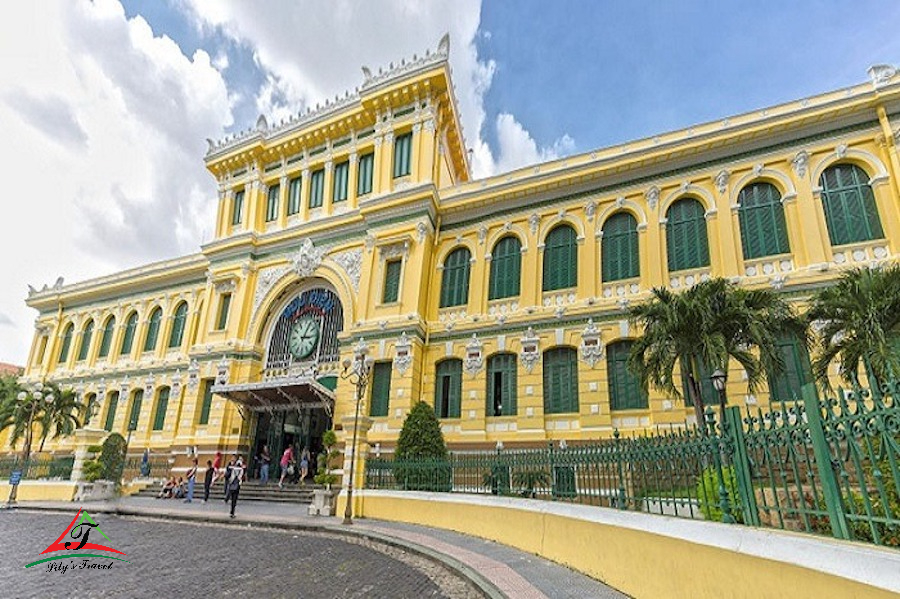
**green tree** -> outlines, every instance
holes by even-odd
[[[900,264],[874,269],[862,268],[847,272],[834,285],[818,291],[813,297],[807,318],[820,326],[813,326],[819,351],[812,363],[813,374],[822,388],[829,389],[828,367],[837,359],[840,364],[840,376],[844,380],[858,385],[858,373],[861,365],[865,371],[871,387],[877,388],[889,378],[900,376]]]
[[[439,422],[431,406],[420,401],[413,408],[404,421],[398,441],[394,474],[397,481],[406,490],[439,490],[446,491],[450,489],[451,471],[447,456],[446,444],[441,431]]]
[[[41,432],[39,451],[43,451],[44,445],[48,437],[54,440],[73,434],[77,429],[83,426],[87,416],[88,407],[77,400],[76,394],[71,390],[63,390],[53,383],[49,387],[55,398],[53,402],[45,406],[40,418]]]
[[[779,375],[785,367],[778,348],[778,338],[784,334],[794,334],[806,341],[806,326],[782,297],[771,289],[743,289],[721,277],[696,285],[678,294],[663,288],[653,288],[651,301],[632,307],[629,311],[630,322],[643,330],[642,336],[633,344],[628,364],[629,368],[640,380],[645,389],[650,386],[681,399],[682,393],[675,384],[674,374],[676,365],[686,380],[688,393],[694,406],[698,424],[703,424],[704,399],[700,391],[700,372],[720,368],[727,374],[729,359],[737,361],[747,373],[747,383],[751,393],[767,380],[767,375]]]

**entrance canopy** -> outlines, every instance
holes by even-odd
[[[334,404],[334,391],[330,389],[311,376],[289,377],[271,378],[253,383],[214,385],[211,391],[237,403],[251,411],[262,412],[288,411],[307,408],[323,408],[330,417]]]

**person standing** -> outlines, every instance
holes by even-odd
[[[196,457],[192,459],[192,465],[187,474],[187,495],[184,502],[188,503],[192,503],[196,477],[198,469],[198,460]]]
[[[226,466],[225,470],[224,481],[225,493],[224,502],[228,503],[230,496],[230,487],[229,483],[231,479],[232,472],[237,460],[237,456],[238,455],[234,454],[231,459]]]
[[[304,447],[301,453],[300,460],[300,481],[301,485],[305,485],[305,480],[308,474],[310,461],[310,453],[308,447]]]
[[[230,478],[227,480],[226,485],[229,490],[229,494],[231,502],[230,517],[235,519],[235,509],[238,498],[241,485],[245,474],[245,470],[242,456],[238,456],[237,460],[231,470]]]
[[[288,445],[283,454],[280,460],[281,474],[279,485],[279,488],[283,488],[283,483],[286,476],[288,472],[288,468],[289,464],[293,461],[293,447],[290,445]]]
[[[271,455],[269,451],[268,446],[264,444],[259,456],[260,464],[260,480],[261,484],[266,485],[269,478],[269,468],[271,460]]]
[[[214,474],[212,484],[220,477],[220,472],[222,461],[222,455],[221,451],[217,451],[212,465],[213,470]]]
[[[207,460],[207,469],[205,474],[204,489],[204,494],[203,503],[206,503],[208,501],[213,480],[215,472],[215,469],[211,460]]]

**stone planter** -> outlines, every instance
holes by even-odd
[[[308,515],[314,515],[333,516],[335,508],[335,502],[338,492],[337,490],[327,489],[313,489],[313,500],[308,509]]]
[[[78,481],[77,486],[73,501],[98,501],[111,499],[115,497],[115,483],[112,481],[101,480],[93,482]]]

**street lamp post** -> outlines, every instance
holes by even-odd
[[[720,426],[724,426],[726,403],[727,400],[725,391],[726,381],[726,373],[720,369],[716,369],[710,376],[712,384],[718,394],[720,413]]]
[[[30,458],[31,446],[33,439],[33,427],[35,415],[42,400],[49,406],[56,399],[52,393],[44,394],[44,384],[38,381],[31,389],[19,392],[16,398],[18,403],[18,407],[27,409],[29,414],[23,447],[22,463],[23,473]],[[10,493],[7,503],[7,507],[15,505],[17,495],[18,483],[11,485]]]
[[[348,525],[352,524],[352,509],[353,475],[354,477],[358,424],[361,404],[367,387],[374,360],[368,355],[368,348],[361,339],[356,347],[353,361],[347,358],[343,361],[343,371],[340,378],[348,380],[355,386],[355,413],[350,458],[350,470],[348,480],[348,492],[343,524]]]
[[[736,522],[731,512],[731,505],[728,491],[726,487],[725,475],[722,463],[722,458],[719,446],[714,453],[714,458],[719,488],[719,504],[722,511],[722,522],[732,524]],[[710,376],[711,381],[719,396],[720,418],[719,425],[720,429],[718,436],[712,431],[713,438],[717,440],[717,444],[722,444],[722,440],[726,434],[725,410],[727,400],[725,390],[727,374],[721,369],[716,369]],[[713,428],[713,419],[710,411],[710,428]]]

